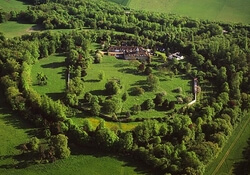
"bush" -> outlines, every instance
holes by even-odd
[[[162,104],[163,109],[168,110],[169,106],[169,103],[167,99],[166,98]]]
[[[141,106],[137,104],[136,105],[135,103],[131,109],[132,114],[134,115],[138,114],[141,110]]]
[[[129,95],[128,96],[127,90],[122,96],[123,103],[125,101],[126,101]]]
[[[152,72],[152,68],[147,66],[144,71],[144,72],[146,75],[150,75]]]
[[[141,106],[141,108],[145,110],[149,110],[155,108],[155,105],[152,99],[147,99],[149,100],[144,101]]]
[[[155,95],[157,96],[154,98],[154,102],[156,106],[158,106],[162,105],[164,98],[163,100],[164,94],[160,93],[159,93]]]
[[[132,90],[132,95],[134,95],[138,96],[144,94],[145,90],[142,88],[137,86],[138,87],[134,87]]]
[[[177,87],[177,88],[173,90],[173,92],[180,93],[182,93],[182,88],[181,87]]]
[[[89,103],[90,103],[92,96],[93,95],[89,92],[86,92],[84,96],[84,101],[85,101]]]
[[[118,94],[119,90],[120,90],[120,88],[117,82],[115,81],[108,81],[105,85],[106,93],[109,95],[113,95]]]
[[[101,109],[101,107],[98,103],[94,102],[91,106],[91,111],[90,109],[91,114],[95,116],[99,116]]]
[[[174,109],[175,107],[175,101],[170,101],[169,105],[169,109]]]

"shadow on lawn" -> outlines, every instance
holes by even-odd
[[[105,95],[106,94],[105,90],[94,90],[89,92],[93,95]]]
[[[42,65],[40,66],[43,68],[49,68],[53,69],[63,67],[65,67],[65,62],[63,61],[59,61],[61,62],[55,62]]]
[[[238,175],[249,175],[250,173],[250,162],[249,158],[250,152],[250,138],[248,138],[247,142],[248,144],[244,149],[242,152],[243,158],[243,160],[236,162],[233,164],[233,174]]]
[[[23,169],[35,164],[38,164],[33,160],[34,154],[31,152],[25,152],[27,153],[22,153],[17,155],[13,155],[1,156],[0,157],[1,160],[5,159],[12,158],[17,161],[17,163],[7,164],[2,165],[1,164],[0,169]]]
[[[124,73],[136,75],[137,74],[137,70],[136,70],[132,68],[122,68],[124,69],[120,69],[117,71]]]
[[[74,145],[70,147],[71,149],[71,155],[88,155],[93,156],[97,158],[106,157],[110,157],[118,160],[124,162],[123,166],[126,167],[134,167],[136,172],[141,174],[150,175],[157,175],[159,174],[159,170],[158,172],[154,171],[153,170],[148,168],[146,164],[143,163],[139,160],[135,160],[137,159],[133,157],[123,156],[118,156],[111,153],[106,153],[94,148],[87,148],[81,149],[83,148],[78,147],[73,144]]]
[[[64,92],[58,92],[54,93],[46,93],[47,96],[54,100],[58,100],[64,98],[65,94]]]

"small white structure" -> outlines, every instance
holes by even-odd
[[[183,60],[184,58],[184,56],[179,53],[181,52],[175,52],[177,53],[170,54],[168,58],[172,60],[172,59]]]

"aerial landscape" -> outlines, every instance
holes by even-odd
[[[229,1],[221,0],[153,0],[4,0],[0,0],[0,137],[1,141],[0,154],[0,175],[126,175],[250,175],[250,12],[250,0]]]

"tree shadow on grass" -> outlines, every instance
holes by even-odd
[[[122,166],[125,167],[134,167],[136,172],[140,174],[151,175],[159,175],[159,171],[157,172],[153,170],[148,168],[148,166],[139,160],[134,158],[131,155],[131,157],[123,155],[124,156],[120,155],[120,156],[110,153],[104,152],[100,150],[93,148],[85,148],[83,149],[73,144],[73,147],[72,145],[70,146],[72,155],[86,155],[93,156],[97,158],[106,157],[110,157],[118,160],[124,162]]]
[[[12,158],[17,161],[17,163],[7,164],[5,164],[0,166],[0,169],[23,169],[35,164],[36,164],[34,160],[33,161],[34,155],[34,153],[30,152],[24,152],[26,153],[22,153],[17,155],[9,155],[2,157],[3,159]]]
[[[105,90],[94,90],[89,92],[93,95],[106,95],[106,94]]]
[[[67,76],[66,69],[64,69],[60,72],[57,73],[61,75],[61,79],[65,80]]]
[[[249,175],[250,173],[250,157],[249,159],[250,151],[250,138],[248,138],[247,142],[248,144],[244,149],[242,152],[243,158],[244,159],[238,162],[234,163],[233,167],[234,169],[233,168],[233,173],[236,175]]]
[[[137,74],[137,70],[136,70],[132,68],[122,68],[124,69],[120,69],[117,71],[124,73],[136,75]]]
[[[117,68],[127,67],[129,65],[122,63],[118,63],[113,66]]]
[[[136,81],[136,82],[131,85],[133,86],[140,86],[147,85],[147,81],[145,80],[138,80],[140,81]]]
[[[42,65],[40,66],[43,68],[48,68],[53,69],[57,68],[64,67],[66,66],[64,61],[59,61],[61,62],[55,62]]]
[[[95,79],[91,79],[89,80],[85,80],[85,82],[93,83],[98,82],[100,82],[100,80]]]
[[[56,92],[54,93],[46,93],[47,96],[54,100],[56,100],[63,99],[65,95],[65,93],[63,92]]]

